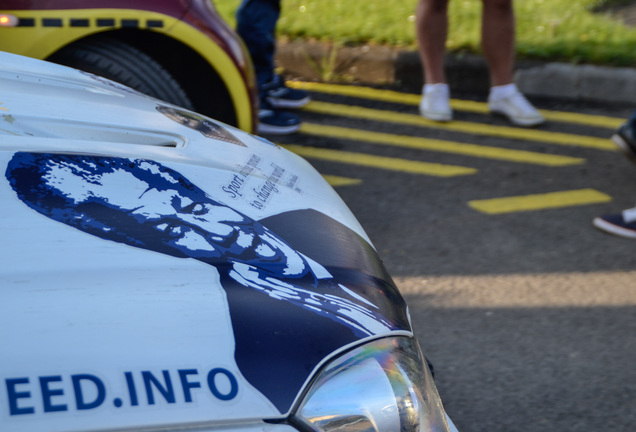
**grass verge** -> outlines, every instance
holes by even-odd
[[[517,52],[518,58],[623,66],[636,66],[634,51],[636,44],[636,29],[626,26],[609,12],[612,8],[635,2],[631,0],[520,0],[515,2],[517,25]],[[415,49],[414,11],[418,0],[367,0],[356,2],[348,0],[282,0],[283,11],[278,24],[278,35],[290,39],[306,39],[330,41],[345,45],[384,44]],[[447,44],[449,52],[462,53],[479,53],[481,0],[451,0],[449,4],[450,30]],[[221,15],[231,24],[235,25],[234,12],[242,0],[213,0]]]

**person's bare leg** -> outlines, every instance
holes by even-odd
[[[424,83],[429,84],[444,83],[446,80],[444,69],[444,57],[448,26],[447,8],[448,0],[420,0],[417,6],[416,13],[416,30],[419,47],[419,51],[424,70]]]
[[[419,0],[416,12],[416,31],[418,39],[421,60],[423,65],[424,85],[422,91],[422,98],[420,102],[420,113],[425,117],[431,120],[444,122],[452,120],[452,110],[450,106],[450,93],[444,70],[444,60],[448,23],[447,10],[448,0]]]
[[[514,58],[515,54],[515,21],[512,0],[482,0],[483,4],[482,23],[482,46],[490,71],[491,86],[498,86],[513,83]]]
[[[515,50],[515,21],[512,0],[482,0],[483,4],[482,25],[482,45],[490,71],[491,87],[488,99],[489,108],[491,112],[503,115],[514,124],[521,126],[534,126],[545,122],[543,117],[518,90],[513,81],[513,77]]]

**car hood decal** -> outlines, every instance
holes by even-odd
[[[86,430],[229,424],[284,418],[322,364],[351,347],[379,337],[411,333],[405,305],[359,222],[324,178],[303,159],[266,140],[177,107],[166,104],[106,80],[46,62],[0,53],[2,84],[0,142],[0,254],[3,260],[0,270],[0,421],[14,431]]]
[[[20,200],[32,209],[49,218],[101,239],[174,257],[194,260],[216,268],[226,297],[234,335],[236,364],[247,381],[268,398],[281,413],[288,412],[298,393],[314,369],[331,353],[359,340],[396,331],[410,331],[404,305],[397,291],[384,272],[372,248],[360,237],[328,217],[316,211],[290,213],[270,217],[260,222],[213,198],[181,173],[163,164],[150,160],[87,155],[16,152],[9,162],[5,175]],[[230,389],[220,393],[223,398],[232,395],[232,380],[228,377]],[[308,223],[317,235],[312,238],[306,230]],[[333,246],[325,244],[334,232]],[[215,374],[225,374],[225,370],[215,370]]]

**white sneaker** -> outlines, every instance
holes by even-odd
[[[430,84],[423,87],[423,95],[419,107],[421,115],[431,120],[441,122],[449,122],[452,118],[452,111],[450,105],[450,94],[448,84]]]
[[[523,126],[535,126],[545,122],[544,118],[521,93],[516,90],[504,97],[495,99],[490,95],[488,99],[488,103],[491,113],[503,115],[511,122],[516,125]]]

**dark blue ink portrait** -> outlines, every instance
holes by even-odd
[[[7,168],[6,176],[17,195],[27,206],[47,217],[102,239],[180,258],[194,259],[213,266],[219,273],[222,287],[226,293],[235,339],[235,360],[245,378],[272,401],[282,413],[288,410],[296,394],[315,366],[332,351],[362,338],[382,334],[392,330],[409,330],[409,325],[403,313],[387,312],[388,308],[378,303],[348,282],[346,272],[327,269],[261,223],[217,201],[178,172],[159,163],[147,160],[94,156],[19,152],[14,155]],[[281,359],[302,357],[303,361],[289,363]],[[380,286],[380,290],[393,295],[390,287]]]

